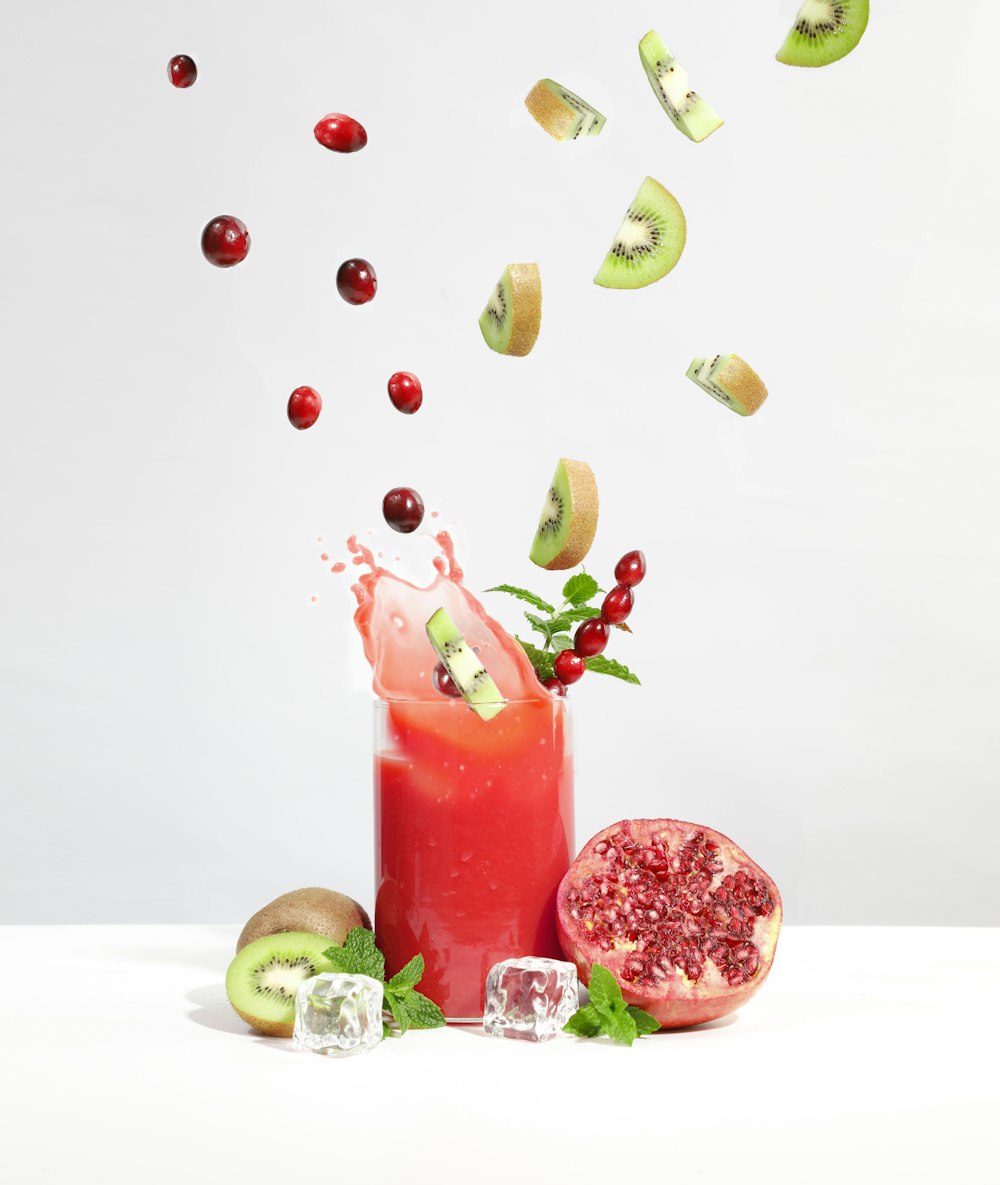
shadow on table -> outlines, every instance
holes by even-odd
[[[221,1032],[252,1039],[257,1043],[282,1053],[297,1053],[290,1040],[265,1036],[257,1034],[235,1012],[229,1002],[223,983],[214,983],[189,991],[186,998],[196,1007],[187,1014],[189,1019],[199,1026]]]
[[[651,1036],[658,1040],[674,1037],[686,1036],[690,1037],[728,1027],[738,1022],[738,1014],[732,1014],[701,1025],[677,1029],[661,1030]],[[448,1027],[459,1034],[492,1041],[497,1040],[492,1034],[486,1032],[481,1024],[453,1025]],[[600,1046],[614,1047],[615,1043],[608,1040],[598,1040],[595,1045]],[[522,1042],[527,1045],[532,1043]]]

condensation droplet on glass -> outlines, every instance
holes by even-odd
[[[393,623],[396,628],[402,630],[405,626],[405,622],[403,618],[397,615],[392,618]]]
[[[461,862],[466,863],[471,859],[474,854],[472,850],[464,850],[461,855]]]
[[[452,869],[449,874],[452,879],[457,878],[460,874],[460,869]]]
[[[492,879],[488,881],[488,886],[490,889],[495,891],[497,889],[498,885],[496,881]]]

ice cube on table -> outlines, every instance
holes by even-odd
[[[483,1028],[492,1035],[539,1042],[558,1036],[567,1020],[578,1009],[578,985],[576,968],[572,963],[540,957],[522,957],[505,960],[494,965],[487,978]]]
[[[293,1041],[296,1048],[335,1056],[351,1054],[372,1049],[383,1039],[383,983],[366,975],[324,972],[305,981],[297,988]]]

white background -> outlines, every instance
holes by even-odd
[[[575,690],[579,840],[620,816],[669,815],[710,824],[733,836],[778,880],[792,922],[996,923],[998,653],[1000,649],[996,367],[1000,111],[995,100],[996,4],[876,0],[867,36],[848,60],[814,72],[775,63],[795,0],[553,5],[247,4],[33,4],[5,13],[2,113],[0,637],[0,921],[242,920],[279,891],[319,882],[372,902],[369,691],[346,583],[326,571],[348,534],[374,527],[389,556],[426,557],[430,545],[380,526],[381,494],[410,483],[455,531],[473,590],[507,580],[555,594],[560,580],[531,567],[525,554],[556,457],[588,459],[601,484],[601,526],[588,566],[606,581],[620,552],[641,546],[650,565],[627,636],[612,651],[639,671],[642,689],[591,676]],[[624,210],[647,173],[673,191],[688,214],[688,248],[672,275],[642,292],[608,292],[590,282]],[[537,259],[545,288],[542,334],[528,359],[500,358],[482,344],[476,318],[504,264]],[[727,124],[700,146],[674,131],[645,81],[635,43],[655,25]],[[684,379],[691,357],[737,350],[763,375],[772,394],[756,418],[740,420]],[[521,100],[539,76],[558,78],[608,115],[595,142],[557,145],[529,119]],[[254,241],[247,262],[228,272],[208,267],[198,249],[201,226],[222,211],[244,218]],[[354,113],[371,137],[363,153],[336,157],[313,142],[312,124],[328,110]],[[335,268],[353,254],[372,260],[381,286],[373,304],[353,309],[335,295]],[[300,434],[285,422],[286,396],[298,384],[316,385],[326,400],[318,426]],[[390,408],[384,382],[398,368],[421,375],[426,404],[412,419]],[[201,76],[188,92],[169,87],[165,63],[177,51],[195,56]],[[494,593],[486,601],[513,629],[517,614]]]

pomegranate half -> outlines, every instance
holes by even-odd
[[[746,853],[725,836],[711,828],[671,819],[623,820],[599,832],[583,848],[560,883],[556,900],[560,943],[587,984],[594,962],[606,966],[620,984],[625,1001],[649,1011],[665,1029],[705,1023],[742,1006],[762,985],[773,961],[783,911],[776,884]]]

